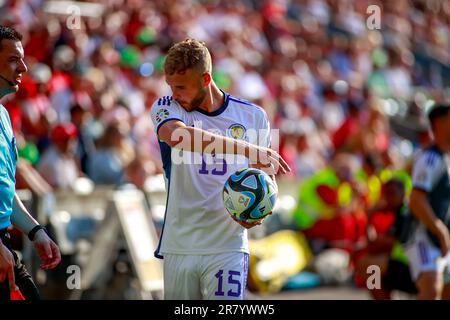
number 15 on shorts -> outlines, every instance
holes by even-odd
[[[242,293],[241,272],[237,271],[229,270],[228,273],[225,273],[224,270],[219,270],[215,275],[217,282],[217,289],[215,292],[215,296],[221,296],[236,297],[240,297]],[[224,284],[224,280],[227,285],[225,286],[228,290],[224,289]]]

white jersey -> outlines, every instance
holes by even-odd
[[[160,240],[155,256],[161,259],[164,253],[177,254],[214,254],[228,252],[248,252],[247,230],[234,221],[228,214],[223,204],[222,195],[223,187],[229,176],[239,169],[248,167],[248,161],[245,157],[230,155],[212,155],[181,151],[160,141],[161,154],[166,180],[167,199],[165,217]],[[211,113],[200,110],[188,112],[179,105],[172,97],[166,96],[155,101],[151,108],[151,117],[157,133],[163,123],[173,119],[177,119],[184,122],[186,126],[198,127],[221,135],[245,140],[251,143],[270,147],[270,125],[266,113],[262,108],[225,93],[225,102],[219,109]]]

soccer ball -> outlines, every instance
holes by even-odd
[[[233,216],[236,220],[249,223],[259,221],[272,212],[275,204],[278,190],[276,185],[272,179],[264,172],[260,170],[252,168],[247,168],[238,171],[231,175],[226,182],[223,189],[223,197],[224,205],[229,214]]]

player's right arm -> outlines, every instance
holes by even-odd
[[[428,200],[428,194],[439,177],[441,168],[440,164],[441,159],[437,157],[430,152],[426,152],[419,156],[414,166],[412,177],[413,187],[410,198],[409,206],[413,215],[432,233],[439,239],[442,254],[445,256],[450,250],[450,237],[448,228],[436,215],[431,206]]]
[[[250,163],[267,166],[271,163],[275,174],[279,169],[283,173],[289,172],[290,168],[283,158],[278,153],[271,149],[251,144],[247,142],[226,137],[212,133],[202,129],[188,126],[180,120],[175,119],[164,122],[158,129],[158,138],[166,143],[171,147],[186,151],[202,153],[230,154],[241,155],[249,158]]]

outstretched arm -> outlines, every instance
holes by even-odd
[[[182,122],[177,120],[171,120],[161,125],[158,131],[158,138],[172,147],[187,151],[203,153],[228,154],[241,155],[248,158],[252,167],[253,165],[266,167],[265,171],[273,176],[279,170],[283,173],[289,172],[290,168],[284,159],[278,153],[271,149],[255,145],[244,141],[218,135],[199,128],[189,127]]]

